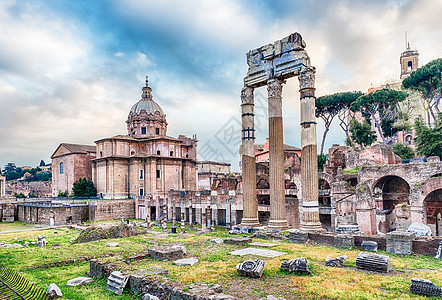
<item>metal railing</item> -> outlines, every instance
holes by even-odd
[[[17,272],[10,269],[4,265],[0,264],[0,299],[16,300],[42,300],[47,299],[45,290],[36,286],[35,284],[31,283],[25,278]]]

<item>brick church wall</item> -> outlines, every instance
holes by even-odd
[[[90,203],[89,208],[89,219],[92,221],[98,221],[115,219],[124,218],[135,218],[135,200],[131,199],[129,200],[102,200],[96,201],[96,206]]]

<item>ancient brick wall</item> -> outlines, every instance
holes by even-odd
[[[90,203],[89,212],[89,219],[92,221],[96,221],[116,219],[123,218],[135,218],[135,199],[130,199],[128,200],[104,200],[96,201],[96,206]]]
[[[87,205],[82,206],[44,207],[40,206],[22,205],[18,205],[18,220],[24,222],[37,224],[41,224],[50,225],[50,220],[52,217],[54,221],[54,225],[62,225],[79,223],[83,221],[88,221],[89,215],[89,209]]]
[[[17,204],[11,203],[0,203],[0,222],[11,222],[17,219]]]

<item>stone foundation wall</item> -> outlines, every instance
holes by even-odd
[[[437,252],[439,244],[442,240],[442,237],[417,237],[412,240],[412,249],[413,253],[423,255],[435,256]],[[354,235],[355,247],[361,247],[362,242],[367,241],[375,241],[378,245],[378,249],[382,250],[386,250],[386,236],[362,235]],[[333,246],[334,242],[334,238],[335,234],[331,233],[316,233],[308,232],[308,240],[314,243],[321,244],[329,246]]]
[[[115,219],[126,218],[135,218],[135,199],[131,199],[127,200],[106,200],[96,201],[94,206],[94,202],[90,202],[89,209],[89,219],[92,221],[98,221]]]

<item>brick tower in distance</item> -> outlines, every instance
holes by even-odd
[[[400,60],[401,69],[401,73],[400,77],[401,81],[406,78],[414,71],[418,68],[418,60],[419,54],[417,50],[412,50],[411,51],[410,46],[408,41],[407,46],[407,47],[405,51],[401,53]]]

